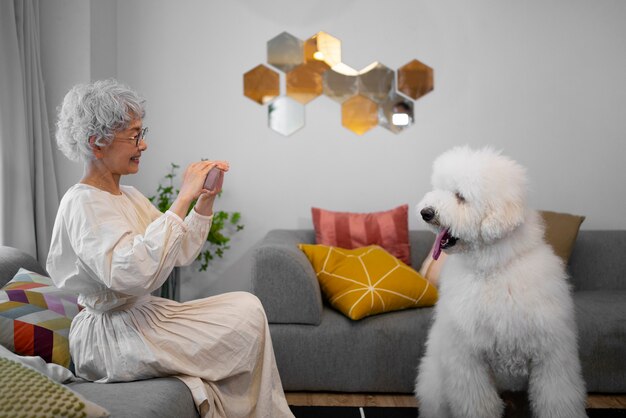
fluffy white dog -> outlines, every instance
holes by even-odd
[[[448,255],[441,274],[439,299],[427,341],[426,352],[420,363],[416,385],[420,416],[426,418],[493,418],[503,416],[505,405],[498,393],[504,391],[527,391],[533,416],[540,418],[585,418],[586,391],[581,377],[573,303],[563,263],[544,240],[544,227],[539,215],[526,207],[526,170],[514,161],[490,149],[473,150],[467,147],[457,147],[441,155],[433,164],[432,184],[434,189],[426,194],[418,206],[419,214],[437,234],[433,255],[437,258],[442,250]]]

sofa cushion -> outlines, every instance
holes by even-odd
[[[578,330],[579,352],[582,367],[582,371],[588,392],[623,392],[626,387],[626,359],[624,348],[626,341],[626,290],[597,290],[593,291],[578,291],[573,293]]]
[[[549,211],[538,211],[545,223],[545,239],[547,243],[551,245],[556,255],[560,257],[566,265],[568,264],[576,239],[578,235],[580,226],[586,217],[583,216],[573,215],[565,213],[561,213]]]
[[[300,244],[299,248],[305,253],[312,264],[318,278],[322,291],[331,305],[351,319],[357,320],[371,315],[403,309],[435,305],[438,290],[417,272],[379,246],[369,246],[351,250],[322,245]]]
[[[69,368],[71,362],[68,339],[71,322],[73,318],[80,310],[75,294],[58,289],[49,277],[21,268],[14,277],[4,286],[0,290],[0,343],[4,346],[17,354],[27,356],[40,356],[47,362],[53,362]]]
[[[379,245],[408,265],[411,264],[408,224],[408,205],[404,204],[391,210],[369,213],[338,212],[312,207],[312,214],[317,244],[332,246],[349,249],[353,249],[370,245]]]
[[[353,321],[333,309],[326,307],[323,312],[321,326],[290,324],[270,324],[270,328],[277,365],[285,391],[387,392],[410,393],[414,390],[417,367],[424,351],[424,346],[432,318],[433,308],[403,310],[367,317],[359,321]]]
[[[8,358],[0,357],[0,408],[0,416],[56,416],[99,417],[109,417],[109,411],[92,402],[88,401],[80,395],[31,368]]]
[[[71,383],[67,385],[73,390],[110,411],[112,417],[136,418],[155,417],[167,417],[186,418],[199,417],[191,393],[186,385],[180,380],[173,377],[165,377],[132,382],[106,383],[80,382]]]

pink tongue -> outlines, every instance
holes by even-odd
[[[447,229],[446,228],[442,228],[438,233],[436,237],[436,239],[433,246],[433,252],[432,256],[434,260],[438,259],[440,255],[442,250],[441,247],[441,242],[444,237],[447,233]]]

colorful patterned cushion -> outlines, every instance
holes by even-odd
[[[356,320],[372,315],[397,310],[434,305],[438,296],[437,289],[417,272],[379,246],[370,246],[351,250],[322,245],[300,244],[299,248],[305,253],[317,275],[322,292],[332,306],[351,319]]]
[[[23,417],[27,418],[50,417],[106,417],[111,416],[107,410],[85,399],[75,392],[31,368],[23,365],[15,361],[0,357],[0,413],[0,417]]]
[[[410,266],[410,248],[408,228],[408,205],[405,204],[387,211],[367,213],[336,212],[318,208],[312,208],[312,215],[317,244],[332,246],[348,249],[353,249],[373,245],[377,245],[383,248],[406,264]]]
[[[59,289],[55,286],[50,278],[21,268],[11,281],[0,289],[0,344],[19,355],[28,356],[40,356],[47,362],[52,362],[69,368],[71,362],[68,339],[71,322],[73,318],[80,310],[76,295]]]

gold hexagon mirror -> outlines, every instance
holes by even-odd
[[[345,101],[342,105],[342,125],[358,135],[361,135],[378,125],[378,104],[366,97],[361,95],[357,95]]]
[[[322,76],[315,67],[308,62],[299,66],[287,73],[286,77],[287,95],[300,103],[305,104],[322,94],[323,91]]]
[[[258,65],[258,66],[249,71],[244,74],[244,95],[254,101],[260,104],[264,104],[269,102],[279,95],[279,74],[263,65]]]
[[[306,40],[304,44],[304,58],[306,63],[318,63],[322,65],[327,69],[332,67],[341,63],[341,42],[336,38],[324,32],[319,32]]]
[[[434,89],[434,81],[433,70],[428,66],[415,59],[398,69],[398,90],[414,100],[416,100]]]

